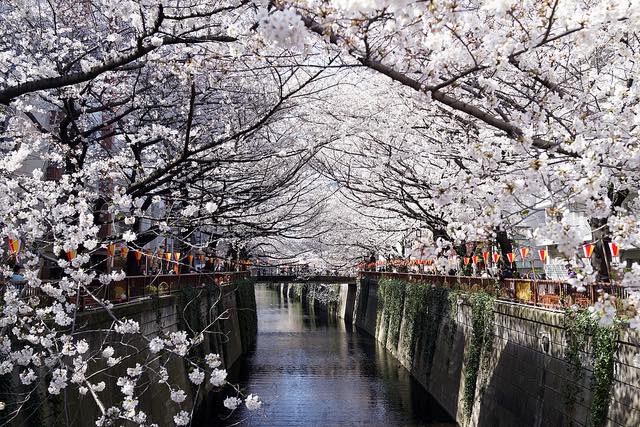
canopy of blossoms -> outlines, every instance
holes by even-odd
[[[19,0],[0,5],[0,267],[5,280],[20,263],[26,286],[5,285],[0,323],[0,375],[18,375],[23,386],[35,388],[42,381],[51,395],[88,395],[100,410],[99,426],[126,420],[143,425],[154,423],[138,407],[137,385],[142,373],[167,386],[180,409],[174,415],[175,425],[187,425],[193,415],[182,390],[173,387],[170,373],[153,367],[155,356],[183,358],[191,369],[189,377],[195,387],[222,387],[227,380],[218,355],[191,357],[206,330],[144,339],[149,364],[135,364],[113,347],[89,348],[77,319],[79,295],[87,295],[106,311],[113,303],[96,295],[94,283],[107,286],[135,270],[135,254],[170,240],[174,252],[216,256],[221,245],[253,257],[304,260],[345,268],[374,253],[403,258],[407,246],[428,247],[435,257],[463,243],[497,238],[507,242],[518,227],[540,212],[547,214],[534,233],[554,241],[569,261],[584,243],[583,234],[570,219],[576,208],[586,215],[597,246],[591,267],[581,270],[574,286],[592,283],[607,264],[608,243],[615,242],[624,250],[640,248],[639,189],[640,173],[638,62],[640,8],[636,1],[516,0],[419,1],[197,1]],[[609,297],[592,309],[604,325],[616,321],[640,329],[639,294],[632,290],[621,311]],[[116,379],[123,395],[117,405],[104,405],[104,383],[92,381],[96,365],[122,368],[127,374]],[[114,246],[130,248],[126,268],[98,273],[95,260]],[[138,323],[114,316],[109,333],[119,340],[142,335]],[[261,407],[259,397],[238,392],[223,403],[228,409]],[[620,272],[620,284],[634,289],[640,285],[640,266]],[[26,288],[38,289],[51,304],[23,297]],[[44,265],[61,270],[58,281],[42,279]],[[6,409],[12,418],[24,408],[20,404]]]

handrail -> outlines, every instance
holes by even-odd
[[[88,287],[89,291],[98,298],[108,301],[115,305],[156,296],[162,296],[177,292],[187,288],[201,288],[213,284],[220,286],[224,286],[240,279],[250,278],[250,271],[242,271],[240,272],[220,272],[198,273],[127,276],[123,280],[111,282],[107,285],[101,283],[96,279]],[[83,292],[79,298],[73,297],[68,300],[72,303],[80,302],[77,308],[80,311],[101,307],[88,292]],[[40,288],[27,286],[22,293],[23,297],[29,298],[33,297],[48,298],[48,295],[44,294]]]
[[[505,278],[485,278],[479,277],[385,272],[359,271],[360,276],[378,280],[382,278],[393,278],[403,280],[410,283],[423,282],[439,287],[458,289],[469,292],[483,291],[495,295],[497,299],[507,301],[559,310],[575,305],[584,307],[595,304],[602,293],[606,293],[621,298],[625,298],[627,289],[612,283],[596,283],[585,286],[585,291],[579,291],[564,281]]]

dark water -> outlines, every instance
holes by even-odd
[[[369,335],[348,325],[341,319],[329,318],[321,311],[314,309],[265,286],[257,285],[256,290],[258,313],[258,335],[255,347],[235,368],[234,378],[247,392],[259,394],[264,402],[262,410],[250,414],[244,407],[227,420],[210,420],[210,425],[230,425],[235,423],[254,426],[347,426],[352,425],[397,426],[421,425],[426,426],[453,426],[452,420],[423,388],[411,378],[408,372]]]

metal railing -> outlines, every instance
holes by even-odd
[[[162,296],[177,292],[187,288],[199,289],[209,285],[223,286],[238,280],[249,278],[251,274],[247,271],[240,272],[225,272],[181,274],[138,276],[127,276],[124,280],[112,282],[106,285],[95,280],[88,286],[88,290],[83,290],[80,295],[69,298],[70,303],[78,303],[78,310],[94,309],[102,307],[95,298],[115,304],[126,303],[154,296]],[[21,297],[26,298],[37,297],[46,300],[50,297],[39,288],[32,287],[28,285],[21,285],[26,286],[21,293]]]
[[[439,287],[445,287],[470,292],[483,291],[494,295],[501,300],[559,310],[574,305],[585,307],[594,304],[604,292],[620,298],[624,298],[628,289],[611,283],[597,283],[585,286],[586,290],[581,292],[565,282],[548,280],[511,279],[487,278],[463,276],[436,275],[422,274],[360,271],[359,276],[377,280],[384,278],[403,280],[410,283],[423,282]]]

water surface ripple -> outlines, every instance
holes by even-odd
[[[230,425],[235,424],[257,426],[355,426],[359,425],[378,426],[455,426],[451,419],[416,380],[412,378],[407,371],[370,336],[339,319],[330,318],[320,310],[313,308],[264,285],[255,285],[258,314],[258,334],[255,348],[235,366],[233,377],[247,392],[259,394],[264,400],[264,407],[257,413],[249,413],[244,407],[227,420],[214,422],[210,419],[207,425]]]

